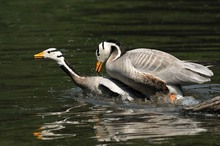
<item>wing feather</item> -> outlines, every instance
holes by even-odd
[[[126,91],[126,87],[122,87],[125,86],[121,83],[113,79],[110,79],[102,78],[99,83],[99,84],[104,86],[110,90],[111,91],[120,95],[124,98],[130,101],[131,101],[135,100],[133,99],[134,95],[130,92],[127,89]]]
[[[213,72],[206,67],[202,65],[195,63],[191,63],[182,61],[178,59],[170,54],[158,50],[148,49],[137,49],[129,51],[121,58],[125,57],[130,61],[132,66],[137,72],[141,72],[151,76],[159,80],[163,81],[167,83],[175,84],[179,84],[189,82],[200,83],[205,82],[210,80],[210,76],[212,76]],[[132,67],[130,66],[124,66],[127,67]],[[135,76],[137,75],[136,73]]]

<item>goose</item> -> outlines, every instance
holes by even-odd
[[[109,76],[120,81],[134,89],[144,94],[152,94],[160,91],[169,97],[170,101],[173,102],[178,99],[183,97],[183,91],[181,85],[188,83],[202,83],[210,81],[210,77],[214,75],[212,71],[207,67],[200,64],[180,60],[172,55],[165,52],[153,49],[143,48],[139,48],[131,50],[126,52],[124,48],[121,43],[115,40],[110,40],[101,42],[96,50],[96,56],[97,60],[96,65],[96,71],[100,73],[103,63],[106,62],[106,71]]]
[[[121,96],[123,100],[133,101],[136,96],[137,95],[133,94],[133,90],[129,91],[129,89],[127,86],[120,82],[114,79],[110,79],[99,76],[81,76],[76,73],[71,66],[65,59],[63,55],[60,51],[55,48],[49,48],[39,53],[34,55],[35,60],[36,59],[40,59],[45,58],[51,59],[57,62],[57,63],[63,70],[73,81],[76,85],[80,87],[85,93],[92,93],[98,95],[103,94]],[[137,92],[136,92],[137,94],[139,93]]]

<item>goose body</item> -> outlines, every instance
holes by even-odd
[[[107,41],[101,43],[96,51],[97,62],[96,67],[96,71],[100,72],[102,64],[106,61],[106,70],[109,75],[113,78],[117,79],[138,91],[139,91],[145,94],[149,94],[149,92],[160,91],[160,90],[166,93],[173,93],[182,96],[183,94],[180,85],[186,83],[203,83],[209,81],[211,76],[213,76],[213,72],[205,66],[195,63],[183,61],[165,52],[157,50],[144,48],[136,49],[125,52],[123,52],[123,48],[121,44],[116,41]]]
[[[122,99],[132,101],[135,96],[134,94],[130,92],[126,85],[114,79],[110,79],[99,76],[81,76],[76,73],[75,72],[72,68],[70,64],[66,61],[61,52],[59,51],[55,48],[50,48],[46,50],[35,55],[34,56],[36,59],[45,58],[51,59],[56,61],[58,64],[71,78],[76,85],[83,89],[84,92],[87,92],[97,94],[97,95],[102,94],[114,95],[118,95],[122,96]]]

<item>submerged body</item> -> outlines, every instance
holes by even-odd
[[[109,75],[114,78],[143,93],[147,94],[158,91],[162,91],[166,94],[184,95],[183,94],[181,89],[181,85],[187,83],[201,83],[205,82],[210,81],[210,77],[213,76],[213,72],[205,66],[195,63],[188,62],[182,61],[171,55],[167,53],[158,50],[142,48],[124,52],[122,46],[118,42],[110,41],[105,41],[107,42],[102,42],[96,52],[97,60],[98,60],[96,68],[98,72],[101,70],[102,63],[106,61],[106,70]]]

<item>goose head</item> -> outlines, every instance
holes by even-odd
[[[46,58],[54,60],[60,65],[62,65],[64,61],[64,58],[62,53],[55,48],[50,48],[48,49],[43,51],[39,53],[34,55],[34,58],[37,59],[41,59]]]
[[[122,46],[118,41],[112,40],[107,40],[109,41],[105,41],[101,43],[100,43],[96,51],[96,56],[97,60],[96,65],[96,71],[99,72],[100,72],[103,64],[107,59],[108,61],[108,59],[113,52],[115,52],[115,57],[114,55],[113,61],[120,57],[122,54]]]

